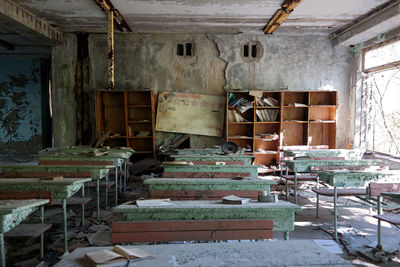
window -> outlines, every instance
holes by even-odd
[[[244,60],[248,62],[253,61],[258,61],[263,55],[263,48],[260,42],[256,41],[251,41],[243,44],[241,50],[241,55]]]
[[[364,136],[366,148],[371,150],[398,155],[400,155],[400,105],[398,105],[398,99],[400,99],[400,41],[396,39],[391,41],[387,41],[364,49],[362,55],[363,71],[365,75],[363,79],[362,98],[362,108],[361,112],[364,125]]]
[[[186,43],[178,43],[177,46],[177,54],[178,56],[187,57],[192,57],[194,54],[194,46],[193,42],[190,42]]]

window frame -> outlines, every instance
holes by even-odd
[[[397,36],[381,42],[367,47],[362,49],[361,56],[362,61],[361,64],[361,71],[366,74],[370,73],[375,72],[392,69],[400,67],[400,60],[391,62],[381,65],[373,67],[366,69],[365,66],[365,57],[366,53],[370,51],[390,44],[395,42],[400,41],[400,36]]]

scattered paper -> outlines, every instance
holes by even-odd
[[[222,202],[225,204],[239,204],[239,205],[248,203],[251,200],[248,198],[241,198],[234,195],[230,195],[222,198],[223,200]]]
[[[136,200],[136,205],[139,207],[143,207],[160,206],[164,206],[173,205],[173,204],[170,199],[171,198],[166,198],[168,199],[160,199],[142,200]]]

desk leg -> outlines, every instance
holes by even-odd
[[[288,181],[289,180],[285,179],[286,187],[286,201],[288,201],[289,191],[288,192],[289,188],[288,185]],[[288,173],[288,168],[289,167],[285,166],[285,174],[287,177]]]
[[[289,231],[285,231],[284,234],[284,240],[289,240]]]
[[[334,186],[334,239],[337,240],[338,240],[337,223],[337,186]]]
[[[378,219],[378,242],[377,247],[380,251],[381,250],[383,249],[382,245],[381,234],[381,221],[382,220]],[[382,213],[382,205],[381,207],[382,196],[379,195],[377,201],[378,199],[378,215],[381,215]]]
[[[85,224],[84,216],[85,218],[85,205],[83,205],[85,204],[81,205],[81,224],[83,228]],[[85,185],[83,185],[82,188],[82,198],[86,197],[85,196]]]
[[[118,204],[118,187],[119,189],[118,182],[118,165],[115,169],[115,191],[114,189],[115,193],[115,206],[119,205]]]
[[[97,221],[99,221],[100,213],[100,179],[97,179],[96,183],[97,199]],[[107,197],[107,192],[106,195]],[[106,205],[107,207],[107,204]]]
[[[294,190],[295,200],[295,204],[297,204],[297,185],[298,187],[297,180],[297,172],[294,172]]]
[[[127,162],[125,162],[124,167],[125,172],[124,181],[124,193],[126,190],[128,175],[128,166]]]
[[[1,231],[0,234],[0,253],[1,263],[1,267],[5,267],[6,266],[5,251],[4,235]]]
[[[122,193],[123,182],[122,179],[123,179],[122,174],[122,164],[119,168],[119,193]]]
[[[40,258],[43,259],[44,257],[44,233],[42,233],[40,237]],[[43,225],[44,221],[44,206],[43,204],[40,208],[40,216],[41,222]]]
[[[108,206],[108,188],[109,174],[106,175],[106,180],[105,195],[105,207],[107,210]]]
[[[68,252],[68,247],[67,243],[68,239],[67,234],[67,210],[66,199],[62,199],[63,217],[64,238],[64,253]]]

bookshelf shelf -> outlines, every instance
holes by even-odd
[[[336,125],[337,91],[263,91],[259,98],[251,95],[247,92],[229,91],[227,93],[226,116],[227,120],[226,125],[226,132],[227,140],[237,143],[239,147],[246,148],[250,148],[255,158],[255,164],[262,164],[268,166],[276,166],[280,159],[280,147],[286,146],[305,145],[313,146],[326,145],[330,148],[336,148]],[[238,112],[239,108],[229,106],[231,100],[240,98],[246,99],[252,105],[242,114],[238,113],[248,122],[239,122],[231,121],[233,117],[228,114],[230,112]],[[279,138],[276,140],[270,140],[259,136],[278,134]],[[267,117],[260,113],[266,111],[270,115],[276,114],[276,118]],[[261,101],[266,98],[274,98],[270,102],[271,106]],[[238,138],[234,136],[246,136],[246,138]]]

